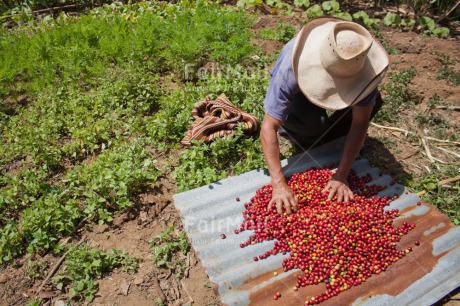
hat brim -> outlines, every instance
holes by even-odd
[[[297,36],[292,58],[294,74],[301,90],[306,97],[313,103],[323,108],[334,110],[342,109],[352,105],[358,102],[371,93],[378,85],[383,78],[389,63],[389,58],[387,52],[379,42],[373,36],[373,43],[368,53],[362,69],[357,75],[351,77],[345,78],[330,75],[324,68],[321,63],[320,54],[324,38],[327,37],[335,23],[345,21],[341,19],[326,17],[321,17],[311,21],[304,26]]]

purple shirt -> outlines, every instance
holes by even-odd
[[[295,95],[301,92],[294,74],[292,64],[292,54],[296,39],[294,36],[283,48],[275,64],[274,68],[270,71],[271,79],[264,102],[264,109],[267,114],[276,119],[284,122],[289,114],[290,110],[291,102]],[[376,88],[374,91],[362,100],[357,103],[358,106],[374,106],[378,91]]]

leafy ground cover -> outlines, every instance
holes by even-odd
[[[269,80],[268,71],[284,42],[289,41],[312,14],[331,14],[354,19],[374,30],[391,54],[393,65],[381,89],[386,103],[376,120],[377,124],[407,129],[408,133],[372,126],[362,154],[417,192],[425,191],[424,200],[434,204],[458,224],[460,217],[458,181],[442,187],[438,181],[458,175],[458,118],[453,101],[458,101],[459,57],[458,40],[421,36],[400,23],[390,22],[387,29],[366,5],[350,11],[332,0],[317,6],[306,1],[292,5],[272,3],[271,8],[280,15],[245,12],[236,8],[203,1],[175,3],[141,2],[127,5],[113,3],[76,15],[62,13],[55,18],[20,16],[5,24],[0,35],[0,229],[0,298],[11,304],[35,304],[60,299],[72,303],[91,301],[108,304],[122,297],[126,305],[134,300],[116,291],[125,279],[131,279],[130,291],[138,302],[150,303],[160,297],[165,304],[178,300],[187,301],[186,285],[195,292],[194,300],[206,304],[218,303],[205,274],[185,239],[181,224],[169,200],[172,194],[264,166],[259,137],[247,139],[239,131],[230,139],[183,148],[178,144],[192,120],[190,112],[194,103],[206,96],[214,98],[223,93],[237,106],[263,119],[262,103]],[[36,289],[65,251],[69,254],[59,273],[46,287],[46,293],[36,296]],[[143,286],[155,287],[155,280],[166,293],[163,299],[158,291],[145,291]],[[134,276],[117,269],[120,265],[139,272]],[[85,234],[89,243],[78,247],[74,244]],[[427,141],[434,161],[429,160],[422,138]],[[260,3],[243,3],[239,1],[239,7],[253,8]],[[296,150],[288,145],[282,150],[285,157]],[[451,142],[435,142],[427,137],[442,139]],[[110,272],[115,284],[105,277]]]

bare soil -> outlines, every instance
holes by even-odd
[[[179,278],[169,270],[156,267],[152,262],[152,254],[149,249],[148,241],[171,225],[181,228],[181,221],[172,202],[172,197],[177,190],[172,175],[168,174],[163,180],[161,194],[144,194],[143,201],[137,207],[120,215],[109,225],[83,227],[72,242],[76,242],[85,234],[89,244],[104,250],[114,248],[127,251],[130,255],[141,258],[139,271],[133,275],[117,270],[99,280],[99,290],[93,305],[155,305],[161,288],[167,299],[166,305],[184,305],[193,301],[193,305],[220,305],[219,299],[210,287],[210,283],[197,255],[192,250],[187,259],[190,266],[187,277]],[[445,39],[423,36],[413,32],[403,32],[388,28],[381,31],[382,38],[390,46],[398,50],[400,54],[390,55],[391,63],[389,73],[415,67],[417,74],[409,86],[419,94],[420,100],[413,108],[402,111],[400,117],[410,122],[417,112],[429,112],[427,104],[430,98],[437,94],[440,98],[453,105],[460,106],[460,87],[436,79],[442,64],[435,52],[440,52],[452,59],[460,60],[460,42],[458,36]],[[432,167],[421,152],[419,144],[409,141],[400,133],[371,126],[363,151],[364,156],[377,163],[388,173],[396,177],[427,172],[426,167]],[[32,280],[24,274],[28,259],[22,258],[0,270],[0,305],[24,305],[31,299],[43,280]],[[256,18],[252,31],[256,32],[266,28],[275,28],[280,21],[294,25],[299,29],[304,22],[304,18],[292,17],[285,18],[269,15],[261,15]],[[59,305],[56,301],[68,301],[65,295],[48,284],[40,295],[44,300],[46,305]],[[280,42],[253,38],[252,42],[268,54],[279,51],[284,45]],[[458,127],[460,116],[458,111],[436,109],[431,111],[441,116]],[[48,254],[42,258],[37,256],[38,260],[47,261],[52,268],[60,257]],[[433,153],[440,159],[450,160],[452,157],[436,149]],[[460,74],[460,64],[456,62],[451,68]],[[454,299],[448,303],[454,305],[459,302]],[[158,279],[160,288],[155,286]]]

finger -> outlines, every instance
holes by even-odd
[[[273,198],[269,203],[268,206],[268,210],[271,210],[275,201]]]
[[[330,190],[328,196],[327,200],[331,201],[331,200],[333,197],[335,193],[335,191],[334,190]]]
[[[285,206],[284,204],[287,214],[292,214],[291,205],[292,204],[288,201],[285,201]]]
[[[337,200],[335,201],[339,202],[342,202],[343,198],[343,190],[339,188],[337,192]]]
[[[354,195],[352,191],[350,190],[348,190],[350,200],[353,200],[354,199]]]
[[[298,200],[296,196],[294,196],[294,201],[293,201],[291,206],[292,206],[293,211],[296,212],[298,209]]]
[[[321,191],[322,193],[327,192],[330,188],[330,182],[328,182],[324,189]]]
[[[343,202],[348,203],[349,201],[349,194],[346,190],[343,195]]]
[[[277,212],[280,214],[282,214],[283,211],[282,210],[283,203],[281,201],[277,201],[276,205],[277,209]]]
[[[336,192],[333,188],[330,192],[329,190],[329,195],[327,197],[328,201],[332,201],[332,199],[335,195]]]

